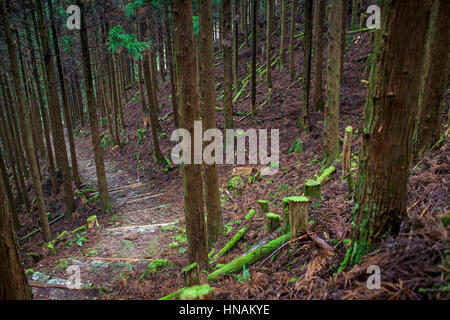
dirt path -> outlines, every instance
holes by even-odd
[[[30,280],[40,283],[63,285],[68,283],[64,281],[70,276],[67,272],[68,266],[78,266],[80,271],[81,280],[84,290],[78,290],[59,288],[45,288],[33,287],[34,299],[87,299],[106,298],[113,293],[112,287],[113,281],[126,281],[127,275],[149,264],[151,260],[160,258],[170,242],[170,238],[164,237],[161,228],[169,229],[178,222],[170,212],[171,203],[161,203],[158,197],[163,194],[164,190],[157,193],[148,191],[147,185],[140,180],[138,176],[118,169],[115,161],[105,159],[105,165],[108,187],[114,210],[105,217],[99,217],[100,227],[81,235],[86,239],[75,256],[72,254],[66,258],[58,259],[54,266],[44,267],[33,275]],[[77,144],[77,154],[81,178],[87,187],[96,189],[97,183],[95,166],[91,149],[86,147],[88,140],[80,139]],[[80,148],[80,142],[85,144]]]

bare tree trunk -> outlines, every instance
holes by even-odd
[[[442,109],[443,111],[443,99],[445,92],[448,74],[442,70],[447,70],[449,61],[450,45],[450,1],[439,0],[435,3],[438,7],[435,19],[434,27],[430,32],[429,48],[425,64],[424,71],[425,75],[419,100],[419,111],[416,128],[415,139],[415,155],[421,155],[425,151],[431,148],[438,140],[440,136]]]
[[[308,133],[310,130],[310,122],[309,99],[310,84],[311,66],[312,26],[312,0],[305,0],[305,23],[304,46],[304,53],[302,87],[302,106],[300,111],[300,115],[298,124],[304,133]]]
[[[30,300],[33,298],[31,289],[28,284],[24,273],[24,269],[21,261],[15,235],[11,226],[10,217],[4,196],[3,188],[0,183],[0,255],[3,259],[0,259],[0,300]]]
[[[233,37],[231,23],[231,0],[224,0],[222,4],[223,6],[223,18],[224,32],[222,44],[223,50],[224,79],[224,113],[225,117],[224,124],[225,129],[230,129],[234,128],[233,113],[232,90],[232,49]]]
[[[213,40],[212,5],[211,0],[200,0],[199,5],[199,32],[201,60],[200,73],[200,88],[202,99],[203,130],[216,129],[216,113],[215,109],[216,103],[215,80],[214,67]],[[204,178],[206,193],[205,197],[207,217],[207,221],[208,243],[210,248],[215,243],[217,239],[223,232],[223,223],[220,204],[218,169],[216,163],[204,166]]]
[[[183,32],[174,32],[177,51],[176,50],[178,71],[177,77],[178,83],[177,87],[179,94],[178,98],[181,115],[181,127],[189,131],[191,135],[191,145],[194,146],[194,121],[199,120],[199,108],[198,83],[191,79],[197,79],[197,71],[195,61],[195,46],[193,30],[192,11],[192,2],[189,0],[172,0],[174,19],[174,30],[183,30]],[[208,269],[208,256],[204,212],[203,190],[201,172],[201,165],[195,164],[183,164],[182,168],[186,229],[188,245],[188,255],[190,263],[197,262],[201,268]],[[194,148],[191,148],[191,160],[194,156]]]
[[[342,34],[343,30],[342,25],[342,18],[343,2],[340,0],[331,0],[330,21],[328,32],[327,68],[326,79],[326,102],[325,117],[324,140],[324,156],[323,161],[324,165],[328,165],[338,158],[339,154],[339,146],[338,142],[339,128],[340,85],[341,73],[341,58]]]
[[[103,208],[107,213],[111,209],[111,205],[108,190],[103,155],[100,144],[100,139],[98,125],[98,118],[93,86],[92,79],[92,73],[91,69],[89,47],[86,25],[85,16],[81,14],[81,23],[80,36],[82,59],[84,80],[85,86],[89,118],[91,129],[91,134],[94,151],[94,158],[95,162],[98,187],[100,199]],[[76,4],[80,7],[83,13],[83,5],[82,0],[76,0]]]
[[[319,110],[323,108],[324,99],[323,98],[322,75],[323,71],[323,62],[324,26],[325,10],[326,0],[317,0],[315,7],[314,30],[314,66],[313,87],[313,91],[312,95],[313,101],[313,105],[315,110]]]
[[[256,115],[257,110],[256,101],[256,84],[257,78],[256,71],[257,39],[257,15],[258,11],[257,6],[259,0],[251,0],[251,7],[252,5],[251,14],[252,36],[252,59],[251,70],[252,74],[251,95],[251,108],[252,118]]]
[[[291,7],[291,11],[290,32],[290,55],[289,70],[291,78],[291,81],[294,81],[296,76],[294,60],[295,48],[294,49],[295,35],[295,16],[297,8],[297,0],[292,0]]]
[[[47,212],[42,192],[42,186],[37,161],[35,155],[33,143],[30,131],[30,123],[25,114],[25,101],[23,93],[23,87],[20,82],[20,78],[16,55],[16,51],[11,34],[9,18],[6,7],[6,2],[2,0],[2,16],[4,33],[8,49],[8,53],[12,71],[15,91],[18,102],[19,112],[19,116],[22,127],[22,139],[25,144],[25,152],[30,163],[33,186],[35,191],[36,199],[44,241],[46,242],[51,240],[51,232],[47,217]]]
[[[63,180],[64,194],[64,198],[66,206],[66,213],[70,216],[75,207],[74,196],[72,186],[66,146],[63,129],[59,102],[53,63],[52,58],[52,53],[49,40],[49,35],[45,19],[41,0],[35,0],[38,19],[45,66],[47,81],[50,114],[53,137],[53,141],[55,148],[58,152],[55,151],[57,162],[61,169]]]
[[[406,197],[412,147],[412,137],[417,109],[421,76],[421,68],[424,58],[426,36],[432,0],[412,0],[406,1],[386,0],[383,9],[387,16],[382,29],[384,44],[376,80],[375,93],[367,98],[373,101],[366,106],[364,133],[355,194],[355,206],[353,222],[352,243],[343,262],[358,263],[363,255],[373,250],[383,237],[398,232],[401,220],[406,216]],[[407,33],[414,34],[414,41],[404,35]]]

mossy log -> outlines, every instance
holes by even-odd
[[[186,287],[190,287],[192,286],[199,285],[200,284],[199,269],[198,263],[195,262],[182,269],[182,271]]]
[[[255,210],[253,209],[251,209],[245,217],[246,220],[249,221],[250,221],[254,214],[255,214]]]
[[[276,214],[268,212],[266,216],[267,220],[267,230],[268,232],[272,232],[276,230],[276,229],[280,227],[280,216]]]
[[[180,300],[210,300],[214,299],[214,289],[212,288],[207,284],[202,284],[204,285],[199,285],[186,288],[179,293],[178,298]]]
[[[241,257],[235,259],[221,268],[215,271],[208,275],[208,280],[213,281],[217,281],[223,275],[235,273],[242,270],[244,264],[248,266],[266,257],[289,240],[291,235],[288,233],[278,238],[273,240]]]
[[[248,226],[241,228],[227,244],[215,255],[214,256],[214,260],[223,255],[227,252],[242,238],[249,228]]]
[[[165,296],[158,299],[159,300],[210,300],[214,298],[214,290],[207,283],[202,285],[198,285],[190,287],[184,287],[177,290]]]
[[[294,239],[306,231],[308,227],[308,205],[309,199],[304,196],[300,196],[296,197],[291,197],[291,200],[289,202],[289,213],[290,233]]]
[[[303,188],[305,196],[310,197],[321,200],[321,183],[318,182],[314,180],[307,180],[305,183]]]
[[[269,202],[265,200],[258,200],[257,215],[258,218],[262,218],[265,217],[266,213],[270,212],[269,211]]]
[[[334,166],[331,166],[326,169],[325,169],[321,175],[316,181],[320,183],[321,184],[325,183],[329,178],[331,175],[336,169]]]

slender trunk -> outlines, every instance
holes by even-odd
[[[225,118],[224,122],[225,129],[230,129],[234,128],[233,113],[232,90],[232,47],[233,39],[231,23],[231,0],[224,0],[222,4],[223,8],[223,18],[224,32],[222,45],[223,49],[224,82],[224,114]]]
[[[291,11],[290,32],[290,53],[289,72],[291,77],[291,81],[294,81],[296,76],[294,60],[295,48],[294,49],[295,41],[295,16],[297,8],[297,0],[293,0],[291,4]]]
[[[342,25],[342,18],[343,2],[340,0],[332,0],[330,10],[330,22],[328,32],[328,43],[327,58],[328,60],[326,74],[326,102],[325,117],[324,140],[324,152],[323,161],[324,165],[328,165],[338,158],[339,154],[339,146],[338,142],[339,128],[340,85],[341,71],[341,59],[342,34],[343,30]]]
[[[90,60],[90,56],[86,25],[85,15],[81,15],[81,23],[80,36],[82,59],[83,71],[89,118],[91,130],[91,134],[94,151],[94,157],[96,168],[97,180],[100,199],[103,209],[107,212],[112,209],[109,197],[103,155],[100,144],[100,138],[98,126],[98,118],[96,105],[95,101]],[[76,4],[81,8],[81,12],[84,12],[82,0],[76,0]]]
[[[174,67],[173,55],[172,40],[172,32],[170,14],[169,10],[167,5],[164,6],[165,16],[165,26],[167,39],[166,44],[166,55],[168,64],[170,81],[171,93],[172,98],[173,114],[175,128],[179,128],[179,114],[177,102],[177,94],[175,74]]]
[[[143,63],[144,67],[144,77],[147,91],[147,95],[149,100],[149,112],[152,135],[152,139],[154,148],[154,161],[163,166],[164,162],[164,157],[160,149],[158,135],[158,122],[157,111],[158,107],[156,97],[154,91],[154,83],[158,79],[153,78],[151,73],[149,60],[151,60],[150,52],[151,48],[144,53]]]
[[[318,0],[315,7],[314,30],[314,66],[313,87],[312,100],[313,106],[316,111],[322,109],[324,101],[323,96],[322,78],[323,68],[323,64],[324,26],[325,10],[326,0]]]
[[[304,45],[303,75],[302,82],[302,106],[300,112],[300,116],[298,124],[304,133],[308,133],[310,130],[310,122],[309,99],[310,84],[311,72],[311,56],[312,48],[311,50],[312,42],[312,0],[305,0],[305,22]]]
[[[30,123],[25,114],[25,101],[23,93],[23,87],[20,82],[20,78],[16,55],[16,49],[11,34],[9,18],[6,7],[6,2],[2,0],[2,16],[4,33],[8,49],[8,53],[12,72],[16,96],[18,100],[19,116],[22,127],[22,139],[25,144],[25,152],[30,163],[32,179],[36,197],[36,204],[37,204],[44,241],[47,242],[51,240],[51,232],[47,217],[47,212],[42,192],[40,174],[37,163],[38,161],[35,156],[34,148],[32,138],[30,132]]]
[[[10,214],[11,222],[13,231],[16,232],[19,230],[19,222],[16,205],[13,196],[11,185],[9,181],[9,176],[5,164],[2,153],[0,151],[0,173],[2,181],[0,184],[0,189],[6,196],[8,206],[7,207]]]
[[[251,108],[252,118],[256,115],[257,110],[256,101],[256,80],[257,82],[256,73],[256,67],[257,45],[257,26],[258,0],[251,0],[252,10],[251,8],[252,32],[252,57],[251,70],[252,74],[251,95]]]
[[[216,100],[214,64],[213,48],[212,0],[200,0],[199,5],[199,32],[201,61],[200,72],[200,88],[202,99],[203,130],[216,129],[216,112],[215,110]],[[204,166],[204,178],[206,193],[205,197],[207,217],[207,221],[208,243],[210,248],[215,243],[217,239],[223,232],[223,223],[220,204],[218,169],[216,163]]]
[[[70,152],[73,177],[76,186],[80,189],[82,182],[79,174],[76,151],[73,134],[73,122],[68,102],[68,95],[66,87],[64,80],[64,73],[61,60],[61,54],[59,49],[58,38],[54,18],[52,5],[52,1],[48,2],[49,7],[48,7],[51,25],[51,30],[52,34],[53,42],[56,58],[56,62],[59,78],[59,84],[61,92],[63,109],[64,119],[66,126]]]
[[[272,69],[271,65],[272,51],[272,43],[273,21],[273,6],[274,0],[266,0],[267,7],[266,10],[267,23],[266,34],[266,79],[267,87],[270,94],[272,91]]]
[[[44,59],[46,75],[47,75],[47,84],[49,95],[49,101],[51,125],[53,136],[53,141],[55,148],[55,154],[57,159],[57,163],[60,167],[62,173],[64,192],[64,198],[66,206],[66,213],[70,216],[75,207],[74,196],[72,187],[71,178],[63,127],[61,117],[61,111],[59,102],[53,63],[52,58],[52,53],[49,39],[49,35],[42,6],[42,0],[36,0],[36,7]]]
[[[280,51],[280,62],[279,67],[280,65],[280,72],[281,70],[282,72],[285,67],[286,61],[286,18],[287,4],[287,0],[281,0],[281,23],[280,21],[281,26],[281,30]]]
[[[424,71],[425,75],[422,85],[421,94],[419,100],[419,111],[415,135],[415,155],[421,155],[425,151],[431,148],[438,140],[440,136],[441,118],[443,107],[443,99],[446,87],[446,82],[448,74],[441,70],[447,70],[447,66],[449,62],[450,44],[450,1],[440,0],[435,3],[438,7],[434,27],[430,32],[429,49],[427,55],[428,64],[426,61]]]

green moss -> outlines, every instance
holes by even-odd
[[[88,222],[96,219],[97,219],[97,216],[95,215],[91,216],[85,220]]]
[[[207,284],[202,284],[204,285],[199,285],[190,287],[185,289],[180,293],[179,298],[181,300],[193,300],[202,299],[208,296],[209,295],[213,294],[214,290]]]
[[[302,142],[300,139],[296,139],[291,147],[288,152],[288,154],[295,153],[297,154],[302,152],[303,151]]]
[[[73,230],[72,233],[74,233],[72,234],[77,233],[83,230],[86,230],[86,226],[84,225],[80,226],[80,227]]]
[[[254,214],[255,214],[255,210],[253,209],[251,209],[245,217],[246,220],[249,221],[250,221]]]
[[[32,269],[27,269],[26,271],[25,269],[25,274],[26,276],[31,275],[32,275],[36,272]]]
[[[445,228],[446,227],[449,225],[450,221],[450,212],[448,212],[446,216],[442,218],[442,222]]]
[[[141,276],[140,275],[139,281],[140,281],[145,278],[146,280],[151,272],[151,274],[156,274],[158,271],[158,269],[162,269],[167,267],[169,264],[168,260],[166,259],[154,259],[147,267],[147,268]]]
[[[234,177],[233,177],[229,180],[227,184],[227,188],[237,195],[240,195],[243,187],[245,186],[245,180],[239,175]]]

